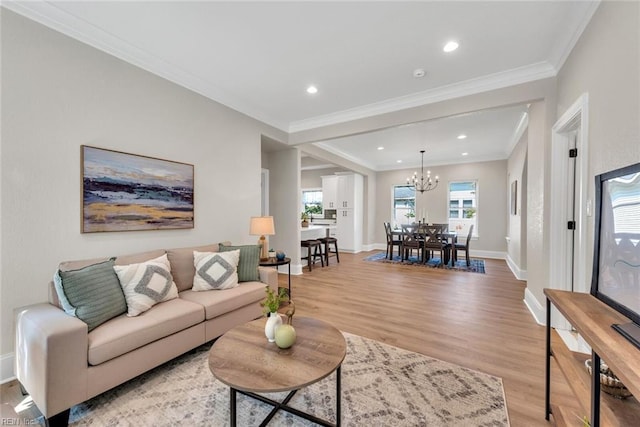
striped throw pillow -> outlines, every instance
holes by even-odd
[[[107,261],[95,264],[76,270],[64,271],[58,270],[54,277],[54,283],[57,295],[65,312],[82,320],[88,325],[88,330],[91,331],[101,324],[112,318],[125,313],[127,309],[125,298],[117,276],[113,268],[115,257]]]

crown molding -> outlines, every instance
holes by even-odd
[[[583,16],[577,18],[578,24],[574,33],[568,39],[566,44],[557,44],[563,48],[551,53],[550,63],[553,64],[556,70],[560,70],[591,20],[595,12],[598,8],[600,6],[601,0],[594,0],[589,2],[588,1],[588,6],[584,11]]]
[[[163,60],[93,25],[82,19],[59,8],[54,4],[40,0],[32,1],[24,1],[4,0],[1,5],[5,8],[79,41],[183,87],[245,115],[286,132],[288,127],[288,123],[277,120],[262,111],[257,110],[247,102],[209,83],[176,65]]]
[[[355,157],[323,142],[317,142],[312,144],[326,151],[366,168],[370,169],[374,171],[378,171],[378,169],[373,165],[369,163],[362,160],[361,158]]]
[[[527,129],[528,127],[528,112],[524,112],[514,131],[509,143],[505,149],[505,154],[508,158],[510,156],[513,150]]]
[[[531,65],[501,72],[413,94],[338,112],[292,123],[289,127],[289,133],[293,133],[355,120],[448,100],[512,86],[555,76],[557,71],[549,62],[540,62]]]

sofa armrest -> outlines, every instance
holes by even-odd
[[[17,310],[16,323],[16,376],[27,391],[40,411],[47,419],[87,399],[87,381],[88,327],[83,321],[67,314],[59,308],[47,303],[28,306]]]
[[[258,267],[259,271],[259,275],[260,281],[270,286],[273,291],[277,293],[278,291],[278,270],[272,267]]]

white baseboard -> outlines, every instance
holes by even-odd
[[[538,324],[542,325],[546,325],[546,310],[529,290],[530,289],[526,288],[524,302]]]
[[[566,330],[556,329],[556,331],[562,339],[565,344],[569,350],[573,352],[577,352],[587,354],[591,354],[591,349],[590,347],[579,334]]]
[[[519,268],[508,254],[507,255],[506,260],[507,264],[516,278],[519,280],[526,281],[527,279],[527,271]]]
[[[469,252],[471,257],[479,258],[502,259],[506,259],[506,252],[496,251],[474,250],[473,249]],[[379,250],[386,251],[386,243],[374,243],[374,244],[363,246],[363,250]],[[398,250],[397,247],[394,247],[394,253]]]
[[[472,257],[479,258],[502,259],[504,260],[506,257],[506,252],[499,251],[495,251],[475,250],[471,249],[470,252],[470,256]]]
[[[9,353],[0,356],[0,384],[3,384],[7,382],[15,379],[14,366],[15,353]]]

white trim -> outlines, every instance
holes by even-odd
[[[468,80],[405,96],[394,98],[371,104],[299,121],[291,122],[288,129],[289,133],[293,133],[325,126],[337,124],[406,109],[448,100],[512,86],[555,76],[558,71],[549,63],[545,61]]]
[[[566,182],[567,169],[568,133],[579,129],[578,156],[576,163],[576,178],[575,187],[576,209],[574,217],[577,224],[575,235],[577,240],[574,255],[576,264],[585,267],[590,265],[586,252],[587,242],[587,224],[586,207],[588,203],[588,161],[589,157],[588,146],[589,139],[588,130],[588,94],[584,93],[576,101],[558,120],[552,128],[551,167],[550,182],[555,183]],[[552,185],[550,191],[550,235],[554,237],[554,244],[550,246],[549,255],[549,288],[569,290],[566,282],[572,273],[567,267],[567,257],[569,245],[569,236],[566,230],[566,225],[568,216],[566,202],[568,195],[567,188],[563,185]],[[584,292],[588,291],[587,281],[585,268],[579,268],[574,279],[574,290]]]
[[[587,354],[591,355],[591,349],[590,347],[579,334],[571,331],[556,329],[556,331],[570,351],[574,352],[578,352]]]
[[[480,258],[499,259],[506,260],[507,257],[507,253],[502,251],[497,251],[475,250],[471,249],[470,252],[470,256],[476,258]],[[363,249],[366,251],[377,250],[386,251],[386,243],[376,243],[368,246],[367,245],[367,249]],[[398,250],[394,248],[394,253]]]
[[[3,384],[12,380],[16,379],[14,371],[15,361],[15,353],[8,353],[0,356],[0,384]]]
[[[574,17],[574,20],[578,20],[579,24],[575,31],[572,35],[569,42],[564,45],[564,50],[555,52],[555,58],[551,58],[550,62],[554,65],[556,70],[560,70],[563,66],[566,60],[577,43],[583,32],[590,22],[590,21],[600,4],[601,0],[594,0],[596,1],[589,2],[583,17]]]
[[[505,155],[508,157],[510,156],[513,150],[522,137],[525,132],[528,128],[528,112],[523,112],[520,120],[505,151]]]
[[[530,290],[526,287],[524,302],[527,307],[533,316],[536,322],[540,325],[546,325],[546,310],[539,302]]]
[[[518,266],[516,264],[508,254],[507,253],[506,260],[507,264],[510,269],[514,275],[518,280],[526,281],[527,279],[527,271],[522,269]]]
[[[215,101],[283,131],[287,130],[288,124],[270,116],[267,112],[255,108],[247,102],[226,90],[190,73],[176,64],[170,63],[111,34],[80,18],[58,7],[51,2],[39,1],[5,1],[1,4],[8,9],[113,56]]]

